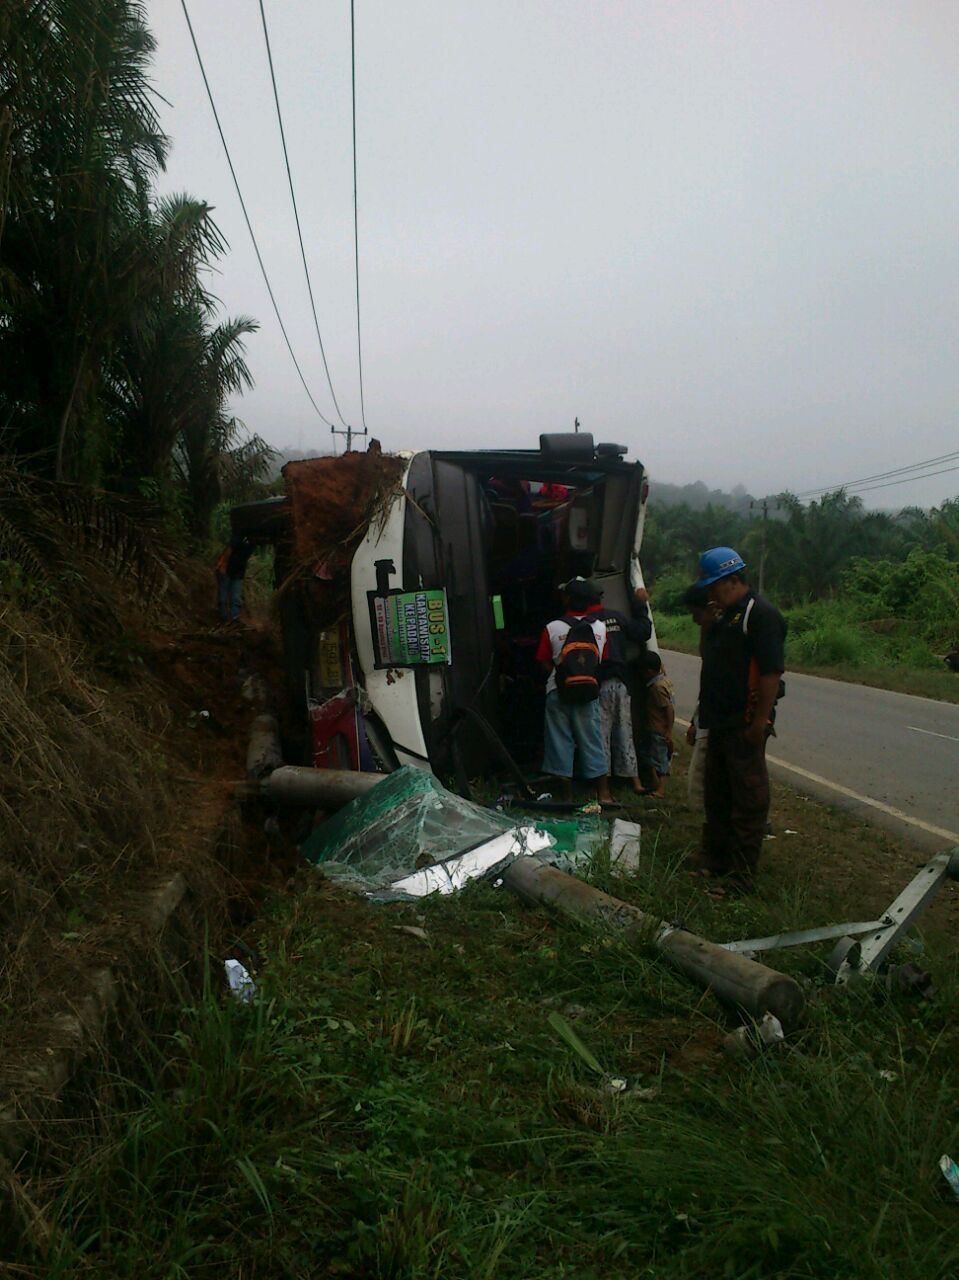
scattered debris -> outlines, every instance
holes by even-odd
[[[939,1166],[955,1198],[959,1201],[959,1165],[950,1157],[944,1153],[939,1162]]]
[[[429,936],[427,932],[424,928],[413,925],[394,925],[394,931],[403,932],[424,942],[429,942]]]
[[[722,1043],[723,1050],[731,1057],[735,1059],[743,1059],[753,1056],[755,1050],[755,1046],[750,1035],[750,1027],[742,1026],[724,1036]]]
[[[731,1057],[742,1060],[755,1056],[762,1048],[785,1042],[785,1034],[780,1020],[771,1013],[767,1012],[758,1023],[745,1024],[723,1038],[723,1049]]]
[[[879,1078],[887,1082],[895,1082],[898,1078],[897,1073],[887,1069],[878,1071]]]
[[[657,1086],[643,1086],[638,1079],[631,1079],[627,1077],[618,1075],[605,1075],[601,1084],[599,1092],[626,1100],[643,1101],[652,1101],[659,1096],[661,1089]]]
[[[234,959],[227,959],[224,963],[224,967],[228,984],[231,992],[235,998],[244,1003],[248,1003],[252,1001],[256,993],[256,985],[251,975],[242,963]]]
[[[770,1012],[766,1012],[759,1024],[759,1035],[764,1044],[770,1045],[785,1041],[785,1034],[780,1020]]]
[[[518,857],[535,854],[567,871],[583,872],[606,840],[607,825],[598,815],[590,813],[559,819],[529,819],[521,826],[501,810],[482,806],[446,790],[431,773],[407,765],[380,781],[314,830],[300,850],[310,862],[321,866],[324,874],[381,902],[457,891],[474,878],[491,877]],[[638,853],[639,825],[621,822],[618,845],[625,860],[621,867],[632,867]]]
[[[613,821],[610,839],[610,866],[612,871],[621,874],[628,874],[638,870],[640,856],[641,824],[626,821],[618,818]]]

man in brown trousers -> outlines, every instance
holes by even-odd
[[[721,614],[704,636],[699,723],[708,731],[704,778],[705,824],[697,872],[718,881],[708,891],[716,897],[732,897],[752,890],[768,819],[769,789],[765,750],[784,668],[785,620],[776,608],[751,590],[744,576],[745,562],[732,548],[718,546],[701,557],[698,586],[705,588]]]

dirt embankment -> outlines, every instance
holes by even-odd
[[[255,671],[275,680],[279,665],[274,638],[266,618],[236,627],[221,627],[214,612],[212,575],[204,567],[179,565],[176,584],[160,605],[137,602],[118,584],[114,625],[105,633],[52,617],[43,600],[0,600],[0,1104],[0,1113],[39,1120],[49,1099],[30,1097],[32,1081],[46,1080],[37,1063],[75,1047],[71,1035],[108,975],[122,1012],[159,983],[164,966],[199,962],[206,933],[211,946],[222,947],[238,924],[256,914],[265,892],[286,880],[290,868],[271,858],[260,829],[244,829],[233,801],[233,783],[243,777],[246,740],[253,711],[240,692],[244,676]],[[149,919],[156,903],[172,893],[181,916],[174,953],[164,953]]]

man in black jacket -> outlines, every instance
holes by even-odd
[[[769,789],[765,750],[784,669],[785,620],[775,607],[752,591],[744,578],[745,562],[732,548],[718,546],[701,556],[699,586],[708,589],[712,601],[722,612],[703,637],[700,718],[709,732],[704,775],[705,820],[699,869],[703,875],[722,877],[722,885],[710,890],[717,896],[733,896],[752,890],[768,819]]]

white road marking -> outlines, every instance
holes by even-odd
[[[865,805],[933,835],[959,844],[959,833],[942,828],[911,816],[901,810],[877,800],[863,795],[819,775],[771,755],[767,755],[767,760],[773,764],[856,802]],[[689,722],[677,717],[676,722],[688,727]]]
[[[932,736],[959,743],[959,737],[948,735],[926,730],[915,726],[905,726],[911,731],[922,733],[928,736]]]

